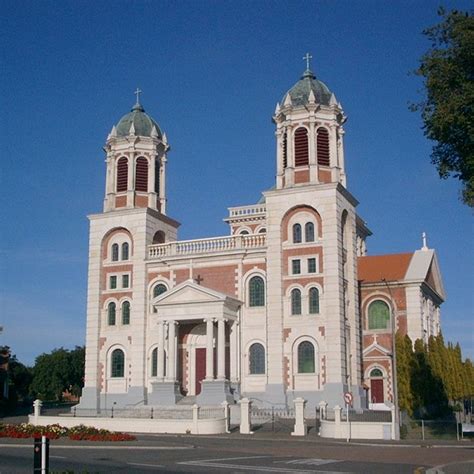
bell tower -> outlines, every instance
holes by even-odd
[[[105,146],[107,170],[106,175],[106,187],[104,205],[104,212],[135,208],[150,208],[166,215],[166,189],[165,185],[167,154],[170,148],[167,142],[166,134],[162,133],[159,126],[145,111],[138,98],[141,92],[138,88],[135,92],[137,96],[136,102],[130,112],[121,118],[117,125],[113,126],[107,138]]]
[[[328,183],[340,183],[346,187],[343,138],[344,134],[343,124],[346,120],[342,107],[334,95],[322,81],[318,80],[310,68],[310,61],[311,57],[308,53],[304,58],[306,62],[306,69],[301,78],[283,97],[281,103],[277,103],[273,119],[276,126],[277,150],[277,167],[276,188],[280,189],[309,184]]]

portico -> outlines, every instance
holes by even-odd
[[[152,390],[148,398],[148,404],[174,404],[183,396],[197,396],[198,403],[207,405],[220,403],[225,400],[231,401],[231,383],[234,390],[239,384],[238,366],[239,348],[238,342],[239,314],[241,302],[234,298],[211,289],[198,285],[193,280],[187,280],[170,291],[159,296],[153,303],[154,311],[151,316],[151,326],[157,337],[157,367],[156,376],[151,384]]]

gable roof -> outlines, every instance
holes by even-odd
[[[404,279],[410,264],[413,254],[414,253],[402,253],[400,254],[396,254],[373,256],[366,256],[358,257],[358,280],[364,283],[377,282],[384,280],[387,281],[396,281]]]

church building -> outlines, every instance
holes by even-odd
[[[178,239],[179,223],[167,214],[166,166],[171,145],[157,122],[146,113],[137,96],[136,105],[113,127],[106,141],[106,180],[103,212],[89,216],[90,224],[85,383],[79,407],[96,410],[113,407],[169,406],[192,401],[204,406],[236,401],[245,396],[260,405],[292,406],[293,398],[303,397],[311,408],[325,400],[330,406],[343,405],[344,392],[352,392],[355,407],[381,408],[395,400],[393,342],[396,330],[424,340],[440,331],[440,305],[445,297],[436,254],[425,245],[415,252],[392,255],[367,256],[366,240],[372,233],[356,211],[358,202],[347,188],[344,147],[344,111],[332,91],[310,71],[309,63],[301,78],[284,94],[273,115],[276,140],[276,185],[263,193],[259,203],[229,208],[227,236],[182,241]]]

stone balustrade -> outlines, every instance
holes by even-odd
[[[258,205],[253,205],[228,208],[229,212],[229,217],[231,218],[240,217],[251,216],[259,214],[266,214],[266,206],[263,204],[256,204]]]
[[[227,236],[211,238],[180,241],[151,245],[148,248],[148,259],[152,260],[166,257],[183,256],[198,254],[226,252],[232,250],[243,250],[264,248],[266,244],[266,234],[256,234]]]

